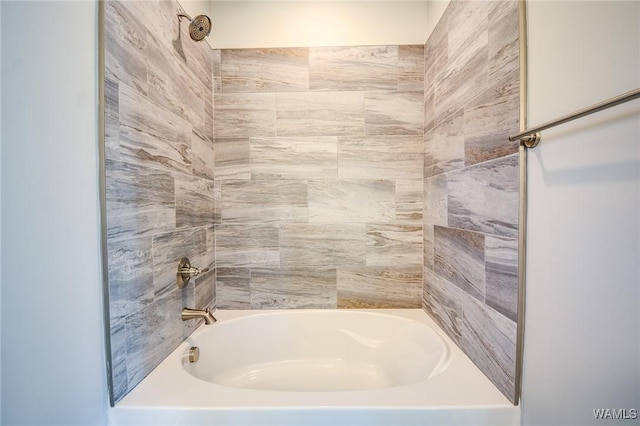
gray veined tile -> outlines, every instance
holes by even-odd
[[[423,240],[424,266],[433,269],[434,267],[434,243],[435,245],[434,236],[434,225],[425,223],[423,226]]]
[[[237,225],[222,224],[215,227],[216,244],[216,266],[221,267],[276,267],[280,266],[279,233],[278,226],[241,224]]]
[[[424,91],[425,66],[424,62],[424,45],[402,45],[398,47],[398,91]]]
[[[364,92],[317,92],[295,93],[277,93],[277,136],[306,136],[323,135],[327,136],[346,135],[364,135]],[[261,136],[272,136],[255,134],[254,137]]]
[[[109,307],[109,312],[112,320],[123,318],[143,308],[154,300],[153,274],[153,262],[151,250],[151,236],[146,237],[107,241],[108,255]]]
[[[449,12],[445,11],[430,36],[424,47],[424,52],[425,92],[427,87],[433,86],[446,65],[449,57],[448,52]]]
[[[215,308],[216,304],[216,296],[215,269],[212,269],[195,279],[195,309]]]
[[[251,175],[253,179],[263,180],[274,179],[336,179],[338,174],[338,141],[336,136],[313,136],[309,137],[250,138],[251,164]]]
[[[204,135],[203,139],[212,142],[214,141],[214,124],[213,120],[214,112],[214,96],[213,92],[205,94],[204,105],[204,112],[205,116],[204,127]]]
[[[317,181],[309,181],[308,192],[309,222],[339,223],[350,222],[392,222],[395,218],[395,185],[393,180],[355,180]]]
[[[462,312],[465,293],[461,289],[440,277],[428,267],[423,268],[424,276],[424,280],[423,307],[429,316],[434,319],[452,340],[458,344],[461,344],[462,332]]]
[[[448,200],[447,175],[439,175],[424,180],[424,223],[428,224],[444,226],[448,226]]]
[[[147,29],[143,22],[142,17],[130,9],[136,6],[135,2],[105,1],[105,8],[105,73],[110,79],[123,82],[143,93],[147,93],[147,61],[146,57],[147,41]]]
[[[424,140],[424,175],[426,178],[464,167],[465,144],[464,121],[461,109],[440,122],[428,132],[425,133]]]
[[[119,108],[120,124],[120,160],[150,167],[190,174],[191,170],[190,148],[192,127],[187,121],[171,112],[160,107],[151,102],[144,96],[125,85],[120,84]]]
[[[423,253],[422,246],[423,240],[422,229],[422,225],[411,225],[370,223],[366,225],[367,240],[366,261],[366,266],[409,267],[423,264]]]
[[[338,90],[342,91],[357,90],[398,90],[398,46],[354,46],[352,47],[313,47],[309,49],[309,64],[310,86],[311,90]]]
[[[249,138],[237,138],[231,139],[215,138],[215,180],[219,181],[231,179],[235,180],[244,179],[251,179],[251,169],[250,142]]]
[[[150,236],[155,233],[175,228],[175,195],[174,180],[171,175],[163,171],[110,160],[106,160],[106,199],[107,221],[107,236],[110,240],[119,239],[128,239],[140,236]]]
[[[276,136],[276,93],[221,93],[215,95],[214,106],[214,132],[215,138],[239,138]]]
[[[353,266],[364,266],[366,255],[366,236],[364,224],[353,224],[340,223],[336,224],[284,224],[280,226],[280,262],[282,266],[318,267]]]
[[[207,239],[206,228],[185,228],[162,234],[158,234],[153,237],[153,244],[152,248],[153,260],[153,270],[154,292],[157,297],[165,295],[178,288],[176,282],[176,272],[178,264],[182,257],[188,257],[193,266],[203,269],[214,267],[214,264],[204,265],[197,261],[206,257],[207,249]]]
[[[513,154],[518,152],[518,141],[511,142],[508,138],[510,134],[517,133],[520,129],[520,83],[518,70],[514,70],[497,84],[489,89],[465,107],[464,112],[465,165],[470,165]]]
[[[434,271],[441,276],[459,287],[469,294],[483,302],[485,295],[485,271],[484,234],[436,226],[434,230]]]
[[[424,196],[423,194],[423,179],[396,179],[396,213],[395,222],[402,223],[423,224],[423,219]]]
[[[212,180],[194,178],[183,175],[177,175],[175,180],[176,188],[176,226],[181,227],[188,226],[195,227],[213,224],[215,220],[214,184]]]
[[[519,177],[518,153],[509,156],[468,167],[447,174],[448,198],[448,224],[453,227],[471,230],[513,238],[517,238],[518,226]]]
[[[216,287],[217,309],[251,309],[250,268],[217,268],[216,273]]]
[[[126,337],[125,319],[119,320],[112,320],[110,324],[110,336],[112,376],[113,386],[113,394],[115,401],[119,401],[128,391]]]
[[[516,0],[494,1],[494,7],[489,13],[489,32],[488,36],[489,58],[489,84],[493,85],[515,70],[519,70],[520,48],[519,44],[520,30],[520,21],[519,12],[520,2]]]
[[[214,181],[214,222],[218,225],[221,221],[221,204],[222,197],[221,190],[222,184],[221,186],[221,181],[217,180],[218,181]]]
[[[514,402],[515,389],[516,349],[517,324],[485,305],[471,298],[466,297],[463,304],[462,333],[462,348],[469,357],[485,374],[508,399]]]
[[[235,92],[276,92],[309,90],[309,50],[305,48],[266,48],[264,49],[225,49],[221,51],[221,71],[222,91],[226,93]]]
[[[435,82],[428,82],[425,84],[424,103],[424,129],[425,133],[430,131],[436,123],[435,91]]]
[[[421,267],[399,267],[339,268],[338,273],[338,308],[420,308],[422,303],[422,272]]]
[[[486,292],[486,303],[497,311],[513,321],[517,321],[518,297],[518,240],[516,239],[485,236],[485,243]]]
[[[119,160],[119,85],[118,81],[105,76],[104,81],[104,121],[105,119],[104,128],[105,158]]]
[[[422,90],[418,92],[366,92],[364,104],[365,128],[366,135],[422,135],[424,130],[424,95]]]
[[[478,46],[486,45],[487,41],[488,19],[489,13],[493,6],[493,1],[480,2],[472,1],[455,1],[451,3],[451,9],[448,16],[448,28],[447,39],[449,55],[449,61],[460,55],[466,55],[469,50],[476,50]]]
[[[378,179],[382,177],[386,179],[413,179],[423,177],[423,143],[422,136],[369,136],[367,137],[339,137],[338,142],[338,175],[340,179]]]
[[[214,144],[212,140],[203,139],[202,137],[192,132],[191,139],[191,149],[192,171],[193,175],[199,177],[211,180],[215,179],[215,155]]]
[[[213,52],[213,86],[214,84],[213,90],[214,94],[222,93],[221,78],[221,49],[216,49],[211,52]]]
[[[222,181],[222,221],[227,224],[236,222],[251,223],[308,222],[309,214],[307,199],[307,186],[306,181],[290,180],[267,180],[261,181],[252,180],[248,181]]]
[[[251,309],[298,309],[303,308],[320,309],[337,307],[336,269],[298,268],[291,268],[269,269],[257,268],[251,270]]]

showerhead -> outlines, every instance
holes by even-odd
[[[190,37],[195,41],[200,41],[207,37],[210,34],[212,26],[211,21],[209,17],[205,15],[199,15],[192,19],[189,15],[183,14],[179,14],[178,17],[180,18],[185,17],[190,21],[189,30]]]

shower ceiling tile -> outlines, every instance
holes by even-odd
[[[367,222],[392,222],[395,218],[396,207],[395,202],[395,183],[391,180],[354,180],[322,181],[309,181],[308,191],[309,209],[309,222],[335,223],[354,222],[362,223]]]
[[[407,267],[398,266],[391,267],[339,268],[337,277],[338,284],[338,308],[420,308],[422,303],[422,270],[421,266]]]
[[[337,303],[336,269],[296,268],[264,269],[255,268],[251,270],[251,309],[293,309],[308,308],[313,309],[336,308]]]
[[[380,92],[366,92],[364,105],[365,127],[366,135],[423,135],[424,129],[424,95],[423,91],[415,92]]]
[[[398,46],[355,46],[353,47],[314,47],[309,49],[309,64],[310,86],[311,90],[338,90],[343,91],[356,90],[398,90]]]
[[[271,48],[269,49],[225,49],[221,51],[221,72],[222,92],[226,93],[237,92],[272,92],[295,91],[305,91],[309,89],[309,48]]]
[[[214,105],[214,130],[215,138],[240,138],[276,136],[276,93],[222,93],[215,96]]]

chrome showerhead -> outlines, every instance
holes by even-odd
[[[183,14],[179,14],[178,17],[181,18],[183,17],[188,19],[190,21],[189,32],[191,38],[195,41],[200,41],[207,37],[210,34],[212,26],[211,21],[209,17],[205,15],[199,15],[192,19],[189,15]]]

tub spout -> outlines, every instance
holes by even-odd
[[[184,321],[194,319],[203,319],[206,325],[211,324],[217,321],[212,312],[210,308],[207,308],[203,310],[192,309],[188,308],[184,308],[181,315],[181,319]]]

